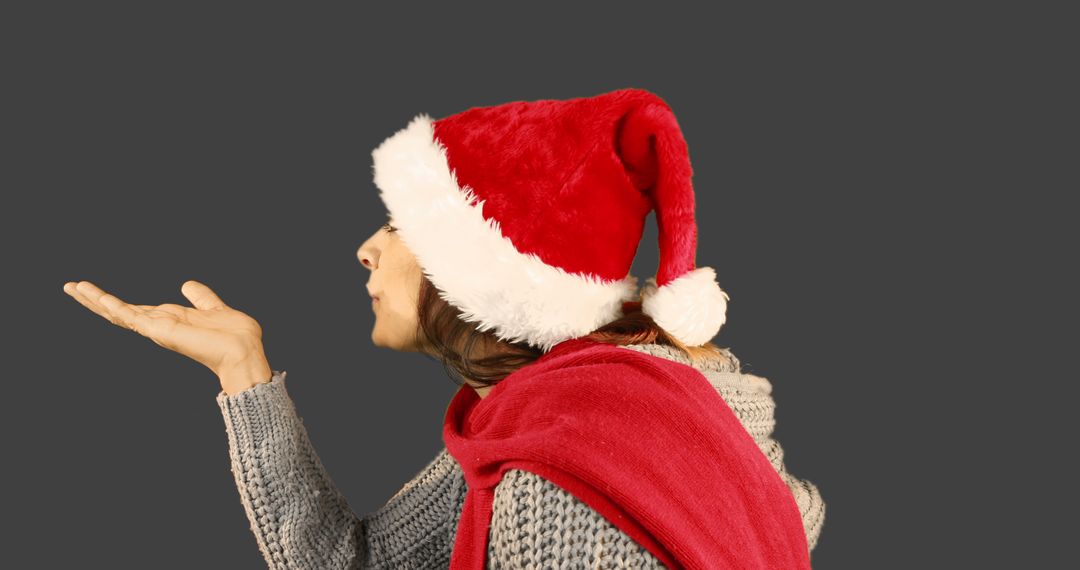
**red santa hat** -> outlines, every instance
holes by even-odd
[[[623,315],[623,302],[639,300],[637,278],[629,274],[649,211],[655,210],[659,236],[659,267],[640,292],[641,307],[660,327],[689,346],[711,341],[725,321],[728,296],[718,285],[713,267],[695,267],[697,233],[692,173],[687,146],[671,109],[657,94],[634,88],[574,99],[519,101],[468,110],[437,120],[424,112],[372,151],[374,180],[397,232],[443,299],[460,310],[464,319],[508,342],[524,341],[545,351],[562,341],[583,336]]]

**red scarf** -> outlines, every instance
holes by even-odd
[[[468,385],[459,389],[448,406],[443,429],[444,444],[463,469],[468,488],[449,567],[454,570],[484,570],[494,490],[507,469],[520,469],[540,475],[589,505],[670,568],[810,569],[809,553],[802,519],[792,493],[722,397],[701,373],[689,365],[582,338],[561,342],[535,361],[504,378],[482,399]]]

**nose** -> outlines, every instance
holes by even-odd
[[[370,270],[374,270],[376,266],[378,258],[378,250],[368,242],[362,245],[357,252],[357,256],[361,264],[366,268]]]

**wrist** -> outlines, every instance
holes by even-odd
[[[267,383],[272,380],[273,372],[265,358],[253,358],[236,363],[222,369],[218,375],[222,388],[229,396],[251,388],[261,383]]]

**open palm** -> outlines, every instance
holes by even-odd
[[[217,375],[245,359],[262,354],[262,329],[255,319],[226,305],[208,286],[190,279],[181,286],[181,293],[193,304],[193,308],[175,304],[145,305],[129,304],[102,290],[89,281],[69,282],[64,285],[64,291],[84,306],[117,326],[135,331],[158,345],[186,356],[206,366]]]

